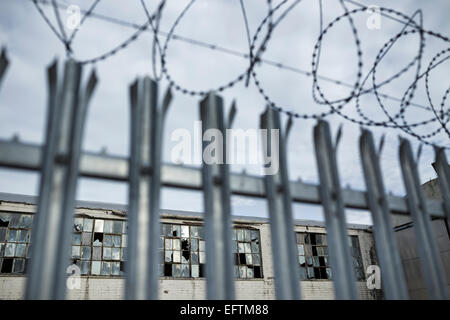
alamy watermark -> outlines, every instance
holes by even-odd
[[[79,289],[81,288],[81,280],[80,275],[81,277],[81,272],[80,268],[77,265],[73,264],[69,266],[68,266],[66,270],[66,273],[71,275],[67,278],[66,283],[66,288],[70,290]]]
[[[366,11],[369,15],[369,16],[366,21],[366,25],[369,30],[377,30],[381,29],[381,18],[380,7],[375,5],[371,5],[369,6],[368,6]]]
[[[71,5],[66,9],[66,13],[68,16],[66,20],[66,27],[70,30],[80,29],[81,19],[81,11],[79,6],[75,5]]]
[[[171,162],[190,165],[195,164],[201,165],[204,161],[205,164],[222,164],[255,165],[265,175],[273,175],[278,173],[279,167],[279,129],[226,129],[225,135],[218,129],[213,128],[205,130],[202,135],[202,121],[194,121],[193,138],[190,131],[184,128],[175,129],[171,134],[171,141],[177,143],[171,150]],[[257,150],[267,150],[261,153]],[[202,150],[202,143],[206,145]]]
[[[375,265],[369,265],[366,270],[366,274],[368,275],[366,282],[367,287],[369,290],[380,289],[381,289],[381,275],[379,266]]]

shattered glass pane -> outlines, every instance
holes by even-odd
[[[0,226],[3,227],[7,227],[9,226],[10,216],[9,214],[1,213],[0,214]]]
[[[81,247],[79,246],[72,246],[72,258],[81,258]]]
[[[110,275],[111,269],[111,267],[110,262],[102,262],[102,266],[101,275]]]
[[[101,261],[92,261],[92,268],[91,273],[94,275],[100,275],[101,267]]]
[[[103,233],[104,231],[104,225],[105,221],[101,219],[96,219],[95,221],[94,232]]]
[[[194,263],[191,267],[192,277],[196,278],[199,277],[199,265],[195,264]]]
[[[8,243],[6,244],[5,255],[7,257],[13,257],[15,252],[15,248],[16,244],[14,243]]]
[[[181,230],[180,225],[173,225],[172,228],[172,236],[176,237],[180,237]]]
[[[112,260],[120,260],[120,248],[112,248]]]
[[[106,233],[112,233],[112,231],[113,221],[109,220],[105,220],[104,223],[104,227],[103,232]]]
[[[189,236],[189,226],[181,226],[181,237],[188,238]]]
[[[103,259],[107,260],[111,260],[111,248],[107,247],[104,247],[103,250]]]
[[[332,273],[330,268],[326,268],[326,271],[328,279],[332,279]]]
[[[188,251],[182,251],[181,259],[182,261],[180,262],[185,263],[189,263],[190,257],[190,252]]]
[[[83,231],[88,232],[92,232],[93,228],[93,224],[94,220],[93,219],[85,218],[84,217]]]
[[[189,250],[189,239],[187,238],[182,238],[181,241],[181,249],[184,250]]]
[[[182,264],[181,267],[181,277],[185,277],[186,278],[190,277],[189,270],[189,265],[187,264]]]

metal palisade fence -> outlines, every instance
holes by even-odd
[[[172,98],[169,88],[162,102],[158,102],[158,84],[148,77],[137,79],[129,88],[131,120],[130,154],[128,158],[81,152],[81,144],[87,108],[97,82],[93,71],[85,84],[81,81],[82,65],[70,59],[65,62],[62,80],[57,78],[57,62],[48,67],[48,99],[46,140],[43,146],[0,140],[0,166],[38,171],[41,175],[38,206],[33,228],[33,244],[26,288],[26,299],[64,299],[66,292],[66,268],[69,262],[71,232],[74,210],[74,199],[78,176],[129,182],[128,220],[130,228],[128,256],[125,268],[126,279],[125,294],[127,299],[158,299],[159,258],[157,249],[160,227],[160,188],[164,186],[203,191],[205,213],[207,299],[235,299],[231,239],[231,194],[267,199],[270,218],[275,277],[276,298],[281,299],[301,299],[298,263],[296,259],[292,202],[323,205],[330,250],[330,261],[333,272],[336,299],[357,299],[358,295],[347,238],[344,208],[368,209],[372,213],[375,244],[380,265],[383,290],[386,299],[407,299],[408,295],[403,270],[390,219],[392,213],[411,216],[415,227],[419,256],[429,294],[432,299],[448,299],[447,284],[430,222],[432,218],[445,219],[448,226],[450,207],[450,173],[444,150],[436,149],[435,168],[438,174],[443,202],[425,199],[422,191],[416,163],[408,139],[400,140],[399,157],[407,198],[386,195],[379,160],[380,148],[376,148],[371,132],[363,129],[360,138],[360,154],[367,192],[341,188],[336,156],[340,133],[336,141],[332,140],[329,124],[320,119],[314,129],[314,140],[320,185],[288,180],[286,141],[292,121],[282,130],[279,113],[269,106],[260,117],[260,129],[279,129],[278,148],[273,148],[273,139],[264,140],[264,155],[269,154],[280,162],[278,173],[259,176],[229,173],[228,164],[202,163],[202,169],[161,163],[163,123]],[[213,128],[226,135],[226,129],[231,127],[236,110],[234,103],[227,118],[224,114],[223,99],[211,91],[200,103],[200,115],[203,132]],[[9,63],[4,49],[0,58],[0,84]],[[221,156],[226,157],[226,149]]]

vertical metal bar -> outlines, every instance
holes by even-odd
[[[129,170],[129,243],[125,268],[126,272],[126,286],[125,291],[127,299],[158,299],[159,257],[158,246],[160,235],[160,214],[159,210],[160,194],[160,170],[161,154],[162,114],[158,104],[158,84],[149,77],[136,80],[130,88],[131,122]]]
[[[2,80],[9,63],[8,59],[6,55],[6,49],[3,47],[0,54],[0,85],[1,87]]]
[[[417,247],[422,267],[422,271],[428,290],[431,299],[435,300],[442,299],[448,299],[447,284],[440,259],[437,245],[433,236],[430,220],[431,218],[427,210],[424,196],[422,191],[416,163],[413,157],[411,146],[408,140],[402,138],[399,150],[400,161],[405,188],[407,192],[407,203],[413,222],[416,238]]]
[[[356,279],[349,247],[342,193],[338,171],[336,157],[336,151],[332,143],[329,124],[320,119],[314,129],[314,137],[316,158],[320,181],[319,190],[325,216],[331,267],[335,286],[335,291],[336,299],[358,299],[358,294],[356,288]]]
[[[226,162],[226,128],[223,109],[223,101],[221,97],[211,92],[200,103],[200,115],[202,123],[202,144],[203,156],[202,177],[204,196],[205,228],[206,256],[207,299],[234,299],[234,285],[231,232],[232,228],[230,206],[229,168]],[[215,144],[215,159],[209,159],[207,138],[211,140],[211,144]]]
[[[450,169],[446,158],[445,149],[441,148],[435,148],[435,154],[436,158],[434,167],[438,175],[438,179],[440,187],[441,192],[441,196],[444,204],[444,212],[446,217],[445,219],[448,233],[450,230]]]
[[[47,138],[43,154],[43,166],[41,178],[38,208],[33,227],[34,231],[29,273],[29,277],[27,281],[26,299],[64,299],[66,291],[66,269],[69,265],[73,220],[74,204],[79,164],[82,137],[88,104],[97,81],[94,71],[91,75],[86,88],[80,93],[81,66],[73,60],[68,60],[65,64],[64,78],[62,87],[58,88],[57,79],[57,68],[55,63],[48,69],[49,87],[49,103],[47,119]]]
[[[371,211],[374,225],[374,231],[375,245],[381,268],[381,282],[386,299],[408,299],[407,289],[397,243],[395,238],[390,220],[390,212],[380,167],[379,160],[379,155],[375,150],[374,140],[371,132],[364,129],[360,137],[360,153],[367,192],[368,205]]]
[[[263,130],[263,156],[266,163],[273,167],[269,170],[265,166],[265,176],[264,178],[269,210],[271,233],[276,295],[277,299],[300,299],[300,289],[299,264],[297,259],[296,244],[292,212],[286,153],[285,138],[281,130],[280,118],[279,113],[268,106],[266,110],[260,117],[260,126]],[[269,158],[271,164],[267,163]]]

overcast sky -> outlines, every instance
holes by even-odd
[[[46,97],[45,69],[56,56],[61,62],[65,57],[64,48],[29,0],[0,0],[0,44],[6,45],[11,63],[0,90],[0,139],[9,139],[17,133],[24,142],[43,143],[45,121]],[[138,76],[152,74],[151,58],[152,32],[145,32],[137,41],[115,55],[95,65],[100,80],[90,105],[82,149],[99,152],[104,146],[110,154],[127,156],[129,147],[129,118],[128,87]],[[168,46],[167,65],[171,76],[179,85],[195,90],[209,90],[230,82],[246,69],[249,60],[173,39]],[[248,52],[247,38],[239,0],[197,0],[175,30],[176,34],[214,44],[244,53]],[[311,56],[319,31],[319,8],[317,0],[303,0],[286,17],[275,30],[263,58],[311,72]],[[285,109],[303,113],[314,113],[326,111],[325,107],[316,104],[312,97],[312,78],[265,64],[256,67],[258,78],[270,98]],[[348,21],[344,20],[324,37],[319,74],[353,84],[356,74],[356,50]],[[127,38],[136,30],[91,17],[83,24],[73,44],[74,58],[82,60],[96,57],[110,50]],[[290,178],[317,183],[318,175],[315,161],[312,137],[313,120],[296,120],[288,142]],[[343,136],[337,153],[342,185],[364,190],[364,182],[360,164],[358,140],[360,128],[338,116],[328,117],[334,135],[340,123],[344,125]],[[411,16],[418,8],[423,10],[424,28],[448,36],[450,4],[447,0],[424,1],[404,0],[395,1],[361,0],[366,5],[388,6]],[[232,101],[236,98],[238,110],[234,128],[259,128],[259,116],[266,106],[252,80],[248,88],[242,83],[222,93],[227,111]],[[194,121],[199,120],[199,97],[192,97],[175,92],[165,127],[163,161],[170,162],[170,152],[175,143],[169,139],[172,131],[180,127],[193,131]],[[370,30],[366,27],[367,13],[354,16],[363,48],[364,74],[368,72],[379,49],[403,27],[399,23],[382,17],[380,30]],[[405,195],[398,160],[398,135],[406,136],[400,130],[373,128],[377,142],[384,132],[386,141],[382,156],[382,167],[387,189],[397,195]],[[127,184],[80,178],[77,199],[117,203],[127,203]],[[410,35],[398,41],[376,72],[380,81],[399,71],[411,61],[417,53],[419,42],[417,35]],[[94,12],[137,24],[144,24],[146,17],[139,0],[101,0]],[[38,191],[38,174],[0,169],[0,192],[22,193],[35,195]],[[162,208],[201,211],[203,207],[201,193],[164,189],[162,196]],[[443,94],[449,85],[448,78],[450,63],[446,62],[430,74],[430,84],[433,103],[439,106]],[[267,216],[266,201],[233,196],[233,214]],[[267,13],[266,0],[244,0],[251,36]],[[160,30],[168,31],[188,0],[168,0],[163,13]],[[413,67],[409,72],[382,89],[384,93],[400,98],[411,83],[415,72]],[[435,156],[431,147],[425,145],[420,162],[421,181],[425,182],[437,177],[431,165]],[[374,121],[387,119],[371,95],[360,99],[364,110]],[[337,0],[323,0],[324,26],[344,11]],[[295,218],[322,219],[320,207],[294,205]],[[425,49],[423,66],[427,66],[432,56],[449,45],[441,41],[428,38]],[[329,98],[339,98],[350,94],[348,88],[321,81],[321,87]],[[410,106],[406,115],[409,121],[418,122],[432,117],[431,112]],[[349,210],[348,221],[356,223],[371,223],[370,215]],[[422,80],[413,102],[428,105]],[[60,4],[75,4],[86,10],[93,1],[83,0],[60,0]],[[394,113],[399,109],[399,102],[384,100],[388,110]],[[450,146],[447,136],[439,135],[433,140],[441,145]],[[51,6],[42,5],[43,10],[55,25],[55,20]],[[344,108],[344,114],[356,116],[353,103]],[[422,134],[438,128],[435,124],[417,131]],[[157,1],[146,1],[152,13],[157,5]],[[167,81],[160,81],[160,93],[165,91]],[[246,167],[247,172],[257,174],[257,167]],[[233,171],[242,171],[242,166],[232,166]],[[66,20],[68,15],[63,9],[60,16]],[[411,137],[415,150],[419,142]],[[84,68],[85,78],[92,66]],[[350,3],[346,3],[349,9],[358,8]]]

